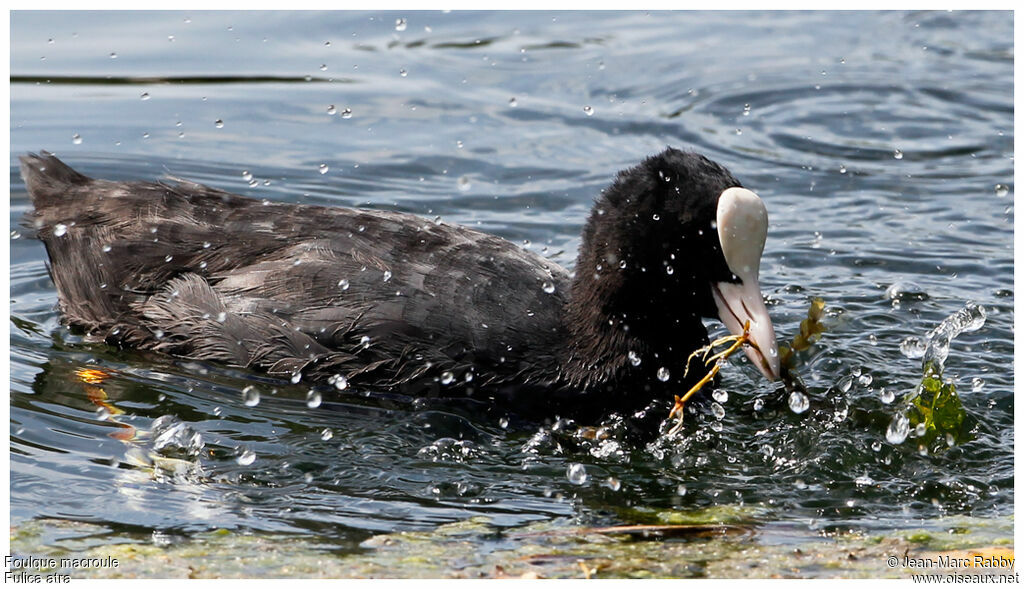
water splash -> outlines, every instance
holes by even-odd
[[[204,446],[201,435],[194,429],[173,415],[165,415],[156,419],[152,425],[152,447],[155,452],[163,456],[174,457],[197,458]]]
[[[479,451],[475,443],[469,440],[458,440],[448,437],[444,437],[436,440],[427,446],[420,448],[417,454],[420,457],[436,462],[464,462],[473,459],[478,456]]]
[[[923,357],[922,365],[926,373],[933,369],[937,374],[941,374],[946,362],[946,358],[949,354],[949,343],[957,336],[965,332],[979,331],[985,324],[986,313],[984,307],[972,301],[968,301],[963,308],[958,310],[945,319],[925,337],[925,350]]]

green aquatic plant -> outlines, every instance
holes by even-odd
[[[791,373],[795,367],[796,361],[796,353],[808,350],[814,343],[818,341],[826,329],[821,320],[824,315],[825,302],[822,298],[817,297],[812,300],[807,312],[807,316],[800,324],[800,331],[794,337],[790,346],[779,346],[780,364]]]
[[[953,382],[943,378],[944,363],[947,358],[951,341],[961,333],[978,330],[984,325],[986,314],[984,307],[969,301],[964,307],[948,317],[926,336],[924,343],[919,342],[907,349],[916,350],[922,348],[922,380],[904,400],[903,408],[894,416],[886,432],[886,438],[891,444],[902,444],[911,434],[919,447],[934,452],[966,442],[973,438],[971,431],[973,423],[963,406]]]
[[[779,347],[781,375],[785,388],[796,396],[806,395],[807,391],[806,387],[795,370],[797,362],[797,353],[804,352],[820,339],[826,328],[822,321],[825,305],[824,299],[815,296],[812,300],[807,312],[807,316],[800,324],[800,329],[788,347],[784,345]]]
[[[934,361],[925,364],[923,379],[906,400],[905,416],[908,430],[913,430],[916,435],[915,440],[919,445],[935,450],[941,449],[943,445],[950,446],[968,441],[972,438],[967,423],[967,414],[957,393],[955,384],[951,381],[942,379],[942,370]]]

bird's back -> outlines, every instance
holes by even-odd
[[[87,178],[48,154],[22,157],[22,172],[36,211],[30,216],[48,252],[62,311],[68,322],[112,343],[168,352],[176,355],[262,369],[275,374],[324,379],[340,374],[354,383],[391,387],[477,387],[507,382],[546,385],[559,379],[558,355],[565,341],[564,313],[570,278],[563,268],[500,238],[402,213],[262,202],[189,182],[114,182]]]

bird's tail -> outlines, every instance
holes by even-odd
[[[58,200],[73,186],[90,182],[90,178],[76,171],[64,163],[51,153],[42,150],[39,154],[29,154],[20,157],[20,169],[31,199],[37,209]]]

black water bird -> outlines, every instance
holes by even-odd
[[[702,375],[700,368],[683,377],[688,355],[709,340],[702,318],[718,316],[734,335],[749,321],[755,347],[746,348],[750,360],[768,379],[777,380],[780,370],[774,331],[758,286],[759,265],[768,226],[764,203],[721,166],[700,155],[670,148],[624,171],[598,196],[586,223],[574,275],[553,262],[496,236],[403,213],[264,202],[186,181],[118,182],[87,178],[46,152],[21,157],[21,171],[34,207],[29,219],[46,247],[65,322],[111,344],[254,369],[298,381],[391,390],[417,395],[506,399],[519,406],[563,411],[584,405],[604,409],[640,406],[659,396],[669,400]]]

